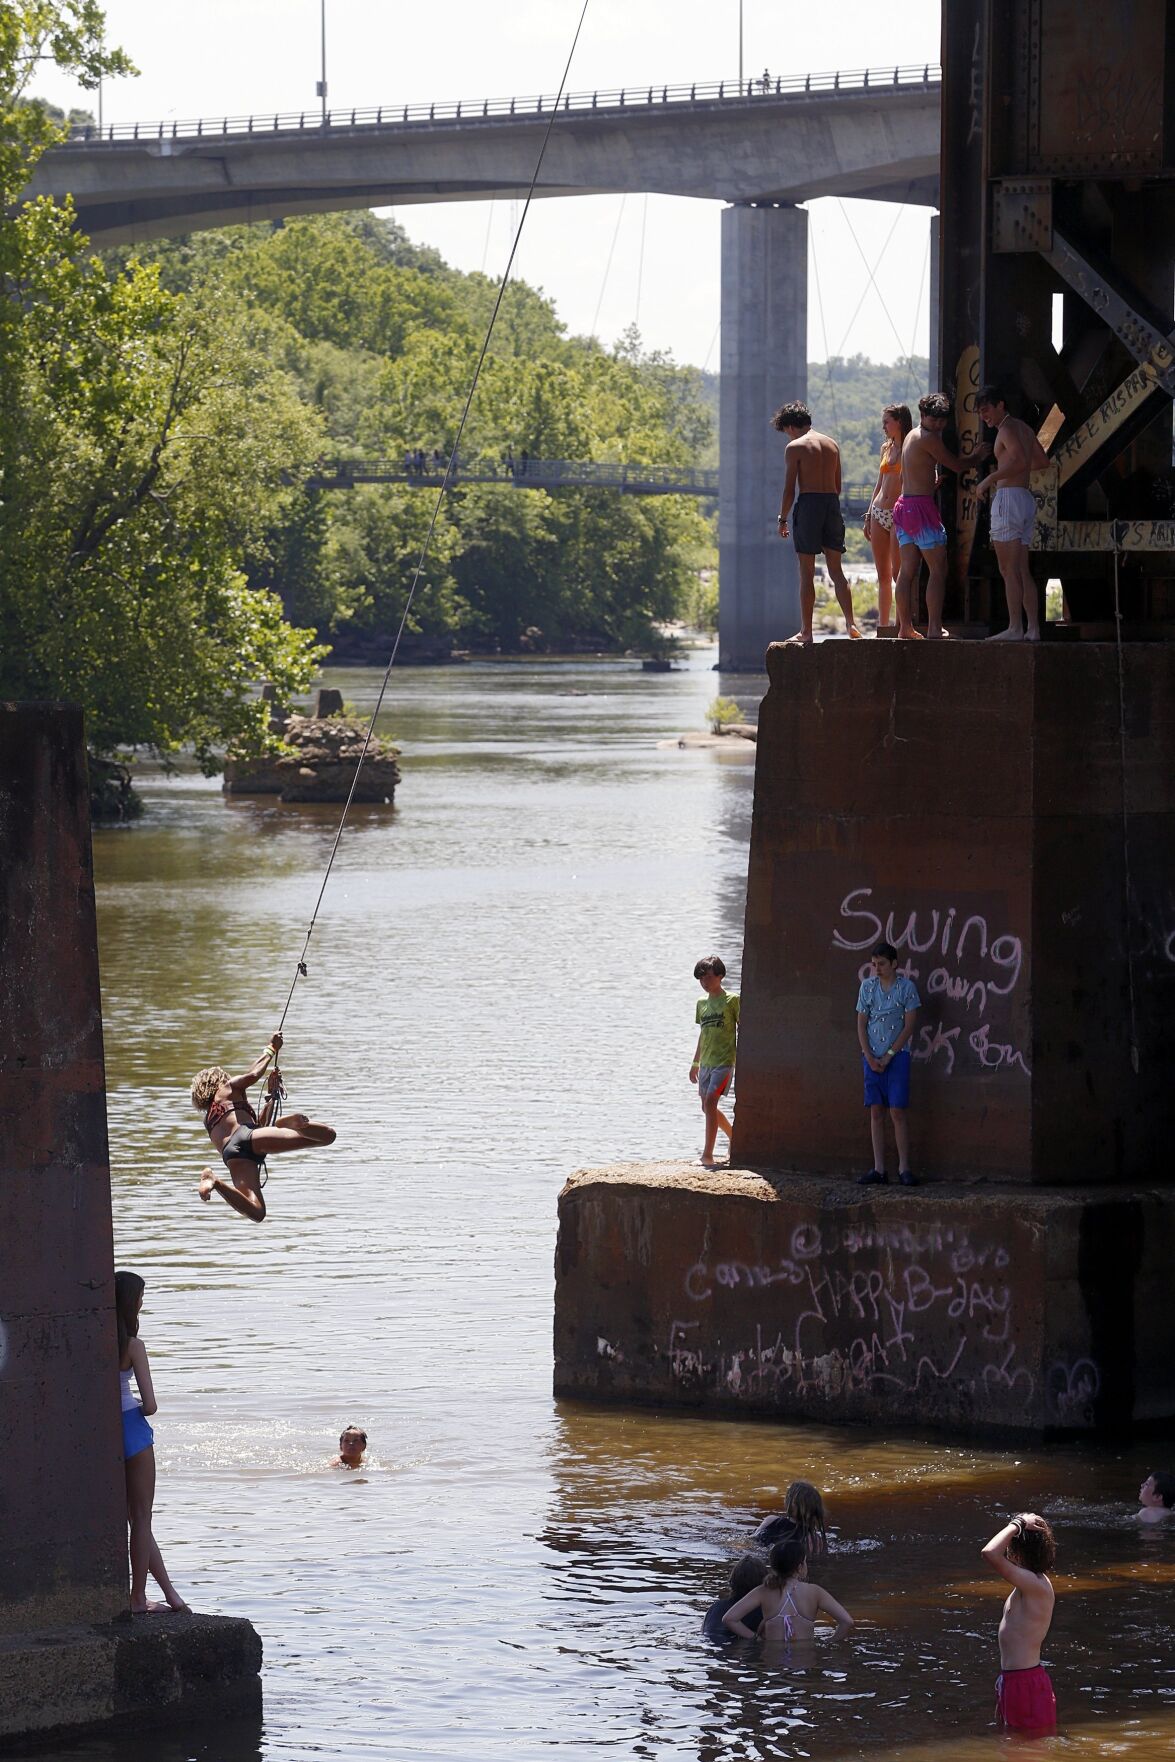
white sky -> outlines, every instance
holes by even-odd
[[[572,333],[596,333],[609,344],[636,319],[647,346],[670,349],[679,361],[718,367],[720,203],[656,196],[610,196],[541,201],[532,206],[515,271],[548,293]],[[332,108],[556,91],[582,0],[326,0],[328,97]],[[314,109],[320,57],[320,0],[106,0],[109,35],[140,67],[140,78],[109,83],[102,96],[105,122]],[[824,199],[810,204],[809,357],[860,352],[882,361],[928,348],[926,253],[928,210]],[[742,0],[745,74],[783,74],[935,62],[939,53],[939,0],[822,0]],[[572,91],[737,77],[739,0],[592,0],[568,84]],[[472,203],[403,207],[397,216],[414,239],[436,245],[456,268],[498,274],[505,266],[517,205]],[[62,105],[96,103],[46,67],[38,91]],[[884,291],[886,312],[869,285],[850,224]],[[819,272],[823,322],[812,270]]]

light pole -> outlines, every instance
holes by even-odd
[[[743,68],[744,64],[743,55],[744,34],[743,29],[743,10],[744,0],[738,0],[738,63],[740,94],[743,86]]]
[[[325,10],[326,0],[320,0],[321,60],[321,77],[317,84],[317,94],[321,100],[322,123],[325,127],[327,120],[327,94],[326,49],[326,23]]]

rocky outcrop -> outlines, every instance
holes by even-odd
[[[287,803],[344,802],[347,798],[363,748],[366,727],[342,717],[289,717],[282,733],[284,749],[261,757],[225,756],[224,792],[239,795],[275,795]],[[391,803],[399,780],[398,749],[387,741],[373,737],[363,761],[354,800],[365,803]]]

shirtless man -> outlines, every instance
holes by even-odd
[[[773,417],[773,427],[790,437],[785,452],[786,475],[778,523],[780,538],[789,537],[789,515],[800,575],[801,630],[788,642],[806,645],[813,643],[812,623],[815,600],[815,560],[817,552],[823,552],[838,601],[846,621],[848,637],[860,638],[862,634],[855,624],[851,593],[841,562],[845,544],[845,526],[840,507],[841,471],[840,451],[836,441],[812,429],[810,411],[801,401],[783,405]]]
[[[1008,1729],[1037,1734],[1056,1728],[1056,1702],[1050,1679],[1040,1662],[1040,1651],[1051,1624],[1055,1593],[1046,1572],[1055,1565],[1055,1540],[1049,1524],[1037,1514],[1026,1513],[1013,1518],[983,1547],[982,1556],[1013,1587],[1005,1603],[998,1632],[1001,1672],[996,1685],[998,1721]]]
[[[1164,1471],[1152,1471],[1140,1486],[1139,1493],[1140,1509],[1137,1515],[1138,1521],[1147,1524],[1160,1522],[1169,1517],[1175,1506],[1175,1473]]]
[[[984,424],[997,430],[994,448],[996,469],[977,486],[980,497],[994,490],[991,511],[990,534],[1005,587],[1009,621],[1007,629],[988,640],[1025,641],[1024,619],[1027,623],[1026,639],[1033,642],[1040,640],[1038,590],[1029,568],[1029,553],[1037,512],[1035,499],[1029,487],[1029,472],[1046,468],[1049,459],[1030,425],[1008,414],[1004,393],[995,385],[985,385],[977,394],[976,409]]]
[[[902,491],[893,507],[894,531],[898,538],[901,562],[896,592],[899,639],[918,638],[910,613],[921,560],[926,562],[929,572],[927,591],[928,636],[938,640],[948,635],[941,623],[946,584],[947,536],[934,496],[941,467],[963,473],[971,464],[947,450],[941,437],[950,417],[951,403],[945,393],[935,391],[919,399],[919,422],[905,438],[902,450]]]

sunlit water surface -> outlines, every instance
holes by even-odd
[[[1123,1514],[1150,1461],[1146,1451],[1003,1450],[555,1403],[549,1394],[555,1198],[568,1171],[593,1162],[697,1153],[700,1117],[686,1075],[694,1041],[692,963],[717,948],[737,985],[753,773],[751,749],[684,750],[657,742],[696,729],[719,682],[704,654],[682,673],[645,677],[631,663],[495,664],[397,673],[381,730],[402,741],[404,780],[394,809],[358,809],[348,828],[286,1029],[291,1102],[338,1124],[337,1148],[275,1163],[262,1229],[195,1197],[206,1142],[185,1091],[205,1063],[247,1064],[278,1020],[337,821],[337,811],[230,799],[198,777],[150,781],[143,822],[95,835],[118,1260],[149,1280],[143,1327],[159,1392],[157,1534],[174,1578],[197,1609],[249,1616],[265,1639],[264,1718],[205,1734],[83,1744],[60,1754],[133,1762],[252,1762],[316,1756],[490,1762],[547,1758],[981,1758],[1004,1749],[991,1727],[999,1589],[982,1574],[977,1550],[1010,1507],[1050,1512],[1061,1536],[1058,1612],[1049,1645],[1063,1725],[1035,1754],[1169,1761],[1175,1745],[1175,1532],[1139,1534]],[[838,1536],[822,1577],[859,1620],[857,1635],[799,1672],[766,1667],[753,1648],[716,1649],[699,1638],[700,1618],[756,1522],[797,1474],[825,1488]],[[369,1430],[371,1468],[357,1476],[325,1466],[344,1422]],[[369,710],[377,677],[346,673],[346,698]],[[722,681],[751,710],[763,682]]]

